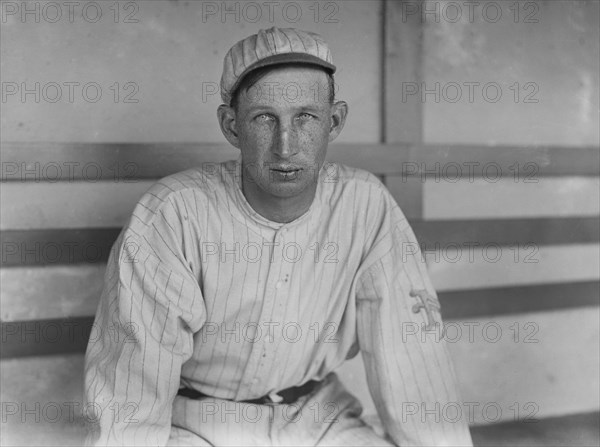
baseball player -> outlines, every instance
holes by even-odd
[[[472,445],[465,418],[446,410],[461,407],[452,364],[442,337],[429,334],[442,326],[439,305],[413,233],[397,204],[379,180],[367,171],[325,162],[327,146],[343,130],[349,105],[335,100],[334,67],[327,43],[316,33],[274,27],[252,35],[234,45],[225,56],[221,84],[222,105],[217,110],[223,136],[240,151],[239,159],[195,168],[162,179],[143,196],[111,251],[102,294],[86,355],[85,381],[88,416],[94,422],[86,441],[91,445]],[[364,360],[369,388],[385,433],[377,432],[361,419],[361,405],[333,371],[360,352]]]

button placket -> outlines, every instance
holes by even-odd
[[[277,311],[279,306],[276,305],[280,280],[282,261],[282,244],[281,231],[276,231],[274,239],[274,243],[269,254],[269,271],[266,280],[267,283],[262,311],[258,321],[258,326],[262,332],[251,352],[243,382],[246,389],[255,394],[255,390],[260,383],[261,378],[268,377],[268,373],[271,369],[271,364],[273,361],[274,338],[272,332],[277,330],[277,327],[271,329],[271,320],[280,321]]]
[[[284,316],[283,307],[281,300],[283,287],[286,283],[282,278],[282,270],[285,265],[283,253],[285,245],[285,235],[287,232],[287,228],[282,228],[276,233],[275,242],[273,263],[277,265],[276,271],[274,288],[272,307],[272,312],[270,318],[270,323],[281,323],[273,326],[273,331],[280,331]],[[267,377],[272,369],[272,363],[274,362],[277,337],[274,333],[270,333],[264,337],[265,340],[262,347],[262,353],[257,373],[262,377]]]

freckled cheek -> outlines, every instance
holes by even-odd
[[[299,143],[305,148],[310,148],[315,151],[326,145],[328,141],[328,135],[319,128],[315,129],[306,129],[300,132],[299,139]]]
[[[311,148],[314,144],[315,140],[315,136],[313,134],[307,133],[302,133],[299,135],[298,142],[300,147],[306,150],[307,148]]]
[[[246,134],[245,137],[246,144],[245,144],[247,151],[251,151],[254,155],[254,158],[258,158],[261,154],[269,151],[273,141],[273,133],[268,129],[254,129]]]

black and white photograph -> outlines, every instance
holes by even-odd
[[[0,446],[567,446],[600,446],[600,1],[596,0],[257,0],[0,0]]]

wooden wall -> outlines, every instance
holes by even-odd
[[[225,160],[237,154],[223,142],[216,125],[217,94],[203,97],[203,84],[218,82],[224,49],[260,26],[295,26],[318,31],[330,42],[339,71],[340,96],[351,104],[350,120],[339,141],[330,148],[330,159],[371,170],[381,176],[409,218],[426,253],[429,269],[441,300],[464,400],[478,405],[470,418],[474,425],[508,420],[544,417],[598,411],[600,224],[598,114],[598,3],[532,2],[538,9],[526,9],[526,2],[517,3],[520,15],[503,3],[503,18],[491,23],[493,6],[486,8],[488,16],[452,22],[451,10],[423,18],[416,2],[320,2],[318,22],[308,2],[301,5],[302,18],[294,25],[276,9],[273,24],[265,17],[255,24],[232,16],[207,16],[206,2],[157,1],[139,3],[136,10],[121,1],[119,23],[114,23],[114,11],[102,2],[104,19],[92,24],[81,17],[52,23],[8,13],[3,3],[1,36],[3,65],[1,211],[2,431],[2,442],[78,444],[82,431],[79,411],[72,418],[65,409],[81,401],[83,355],[100,291],[107,253],[138,198],[156,179],[195,164]],[[105,99],[48,102],[52,82],[99,83]],[[464,88],[469,83],[499,83],[505,98],[491,103],[490,96],[449,102],[453,82]],[[365,402],[366,414],[374,414],[358,358],[340,372]],[[114,82],[122,95],[127,81],[136,84],[138,103],[114,101]],[[40,95],[7,94],[14,85],[31,87],[40,81]],[[523,102],[527,82],[537,85],[536,102]],[[124,23],[124,14],[133,11],[139,23]],[[53,403],[64,411],[55,420]],[[26,410],[40,413],[37,422]],[[519,102],[512,96],[518,82]],[[433,12],[437,2],[427,2]]]

